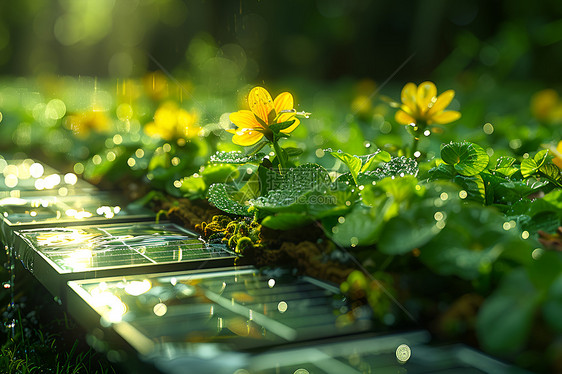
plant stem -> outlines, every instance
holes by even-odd
[[[272,142],[274,150],[279,161],[279,164],[280,174],[283,174],[286,169],[286,161],[284,156],[283,151],[276,140],[273,140]]]
[[[415,154],[417,150],[419,141],[419,138],[415,136],[414,135],[412,144],[408,157],[413,158],[415,158]]]
[[[412,145],[409,151],[408,157],[413,158],[415,158],[415,153],[417,152],[418,146],[419,141],[421,136],[425,135],[424,133],[427,127],[427,124],[423,121],[418,121],[420,122],[416,123],[411,132],[413,136],[413,140]]]

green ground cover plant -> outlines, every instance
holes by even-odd
[[[337,282],[358,307],[369,304],[374,321],[392,330],[417,324],[446,339],[467,341],[489,353],[535,370],[559,368],[561,326],[557,318],[561,301],[560,289],[562,197],[562,164],[559,122],[549,91],[541,91],[512,114],[507,110],[484,123],[474,115],[489,108],[464,86],[438,94],[433,82],[408,83],[400,90],[390,87],[379,95],[361,96],[363,105],[342,116],[337,107],[307,100],[297,103],[292,93],[283,92],[274,98],[263,86],[242,88],[240,97],[224,95],[221,106],[214,106],[216,93],[202,94],[197,102],[134,80],[120,82],[115,96],[96,81],[95,90],[90,90],[91,81],[70,79],[50,94],[34,82],[18,82],[18,95],[14,96],[8,83],[3,86],[2,131],[11,133],[1,141],[16,145],[11,154],[48,158],[67,170],[103,186],[118,186],[131,197],[160,209],[163,201],[168,202],[160,216],[182,208],[178,201],[202,202],[223,212],[214,218],[191,221],[191,227],[200,230],[211,243],[221,243],[242,256],[268,266],[295,266],[302,272],[324,265],[323,275],[336,266],[344,270],[328,279]],[[155,71],[144,79],[169,83],[166,76]],[[335,88],[334,98],[340,91],[352,92],[353,84]],[[297,97],[312,95],[314,88],[308,85]],[[6,342],[6,354],[19,350]],[[81,92],[82,100],[72,100],[75,91]],[[355,319],[353,308],[345,318]],[[279,258],[278,249],[287,252]],[[526,125],[515,126],[516,119]]]

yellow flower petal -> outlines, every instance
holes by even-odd
[[[425,113],[429,109],[429,105],[434,101],[437,93],[436,87],[434,83],[429,81],[427,81],[420,84],[417,89],[417,94],[416,101],[417,99],[418,108],[420,109],[420,113]]]
[[[281,114],[280,114],[275,122],[278,123],[280,123],[292,120],[296,118],[296,117],[294,113],[283,113]]]
[[[402,90],[401,95],[401,100],[404,105],[412,109],[416,109],[416,101],[417,87],[413,82],[412,84],[411,82],[406,84]]]
[[[264,136],[261,132],[257,131],[253,131],[234,131],[234,135],[232,138],[233,143],[243,146],[250,146],[255,144]]]
[[[402,110],[398,110],[395,115],[395,120],[399,123],[404,125],[408,125],[411,123],[415,123],[415,119],[411,116]]]
[[[454,98],[455,94],[454,90],[447,90],[438,96],[437,99],[431,108],[428,111],[426,115],[431,116],[443,110],[449,105],[453,98]]]
[[[437,114],[431,117],[431,122],[433,123],[442,124],[446,124],[454,121],[460,118],[461,116],[460,112],[454,111],[444,111],[442,112]]]
[[[415,109],[417,108],[412,108],[408,106],[404,105],[400,106],[400,109],[407,114],[412,117],[416,117],[417,110]]]
[[[144,126],[144,132],[148,135],[152,137],[158,137],[165,140],[171,140],[173,136],[173,134],[171,130],[165,127],[159,126],[154,122],[150,122]]]
[[[292,125],[285,129],[280,131],[281,132],[287,134],[288,134],[295,130],[298,125],[300,124],[300,120],[296,118],[294,118],[295,122]],[[291,120],[290,118],[289,120]]]
[[[254,87],[251,91],[248,97],[248,103],[251,110],[255,115],[261,119],[264,123],[269,125],[268,118],[269,114],[274,108],[273,101],[269,92],[265,89],[261,87]]]
[[[293,96],[288,92],[283,92],[276,97],[274,101],[274,106],[275,110],[278,115],[282,110],[292,110],[294,105],[293,100]]]
[[[559,97],[557,92],[552,89],[546,89],[538,92],[533,95],[531,101],[531,111],[535,117],[541,120],[547,119],[550,113],[555,107],[559,101]]]
[[[236,125],[240,128],[264,128],[256,119],[254,113],[248,110],[239,110],[241,111],[231,113],[229,116],[230,121]]]

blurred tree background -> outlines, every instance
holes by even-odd
[[[208,82],[221,85],[223,89],[235,88],[241,79],[257,82],[286,78],[303,78],[322,81],[345,77],[358,78],[367,77],[380,81],[385,79],[412,55],[411,59],[400,72],[400,81],[445,77],[455,78],[470,70],[479,74],[489,74],[500,80],[536,80],[552,86],[559,84],[562,78],[557,68],[562,63],[562,2],[555,0],[536,1],[434,0],[423,1],[329,0],[242,0],[230,1],[208,0],[21,0],[0,2],[0,74],[6,76],[71,75],[124,78],[142,76],[145,72],[163,67],[176,73],[197,71],[207,75]]]

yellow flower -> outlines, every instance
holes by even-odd
[[[437,91],[434,83],[427,81],[417,86],[413,83],[407,83],[402,90],[401,95],[402,104],[396,113],[395,118],[397,122],[404,125],[424,123],[428,125],[435,124],[445,124],[457,120],[461,115],[459,112],[445,109],[451,102],[455,94],[454,90],[448,90],[437,96]]]
[[[143,77],[143,81],[144,89],[147,95],[153,100],[158,101],[163,100],[169,96],[169,88],[167,79],[165,75],[160,71],[156,71],[149,73]]]
[[[255,87],[250,92],[248,98],[248,102],[250,110],[242,110],[230,114],[229,118],[238,128],[235,130],[226,130],[234,135],[232,141],[236,144],[243,146],[249,146],[258,142],[266,134],[268,138],[271,134],[270,126],[276,123],[280,123],[294,120],[294,123],[280,132],[287,134],[291,132],[298,126],[300,122],[296,117],[296,113],[293,107],[293,96],[287,92],[280,93],[273,101],[271,96],[267,90],[261,87]]]
[[[551,124],[560,123],[562,119],[562,103],[557,92],[552,89],[544,89],[534,94],[531,99],[531,110],[533,114],[538,120]]]
[[[200,133],[201,128],[196,125],[197,120],[197,116],[194,112],[189,112],[182,108],[179,108],[175,102],[164,102],[156,111],[154,117],[154,121],[145,125],[144,130],[147,135],[154,137],[159,137],[165,140],[170,140],[182,138],[192,138],[196,136]]]
[[[111,126],[111,121],[104,111],[98,108],[93,108],[93,109],[75,114],[68,115],[65,122],[65,126],[73,132],[75,136],[81,139],[87,139],[92,131],[99,133],[105,133],[109,131]]]

